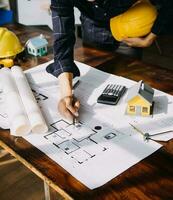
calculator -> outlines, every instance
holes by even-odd
[[[125,92],[127,88],[125,86],[116,84],[108,84],[104,90],[103,90],[102,94],[98,97],[97,102],[98,103],[106,104],[111,105],[116,105],[122,96]]]

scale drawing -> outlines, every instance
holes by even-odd
[[[52,131],[52,132],[43,137],[52,142],[52,144],[61,149],[65,154],[70,156],[70,158],[75,160],[78,164],[81,164],[90,159],[107,150],[108,148],[100,144],[93,138],[91,137],[98,133],[97,131],[92,129],[81,122],[79,122],[80,126],[77,127],[72,124],[70,124],[64,120],[62,120],[62,119],[58,121],[52,124],[51,123]],[[108,133],[104,136],[106,140],[110,140],[115,137],[116,137],[116,134],[111,132],[112,133]]]

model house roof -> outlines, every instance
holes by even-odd
[[[154,94],[154,90],[148,85],[141,80],[142,81],[140,81],[136,84],[130,88],[128,93],[127,100],[128,101],[132,100],[134,97],[139,96],[141,97],[149,103],[152,104]]]
[[[48,43],[44,36],[43,35],[39,35],[41,36],[34,37],[28,40],[26,44],[27,45],[31,45],[35,47],[36,48],[40,48],[47,45]]]

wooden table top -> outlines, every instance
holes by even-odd
[[[0,130],[0,145],[14,156],[32,171],[45,181],[54,189],[66,199],[72,199],[113,200],[169,200],[173,199],[173,194],[172,190],[173,186],[173,140],[162,143],[163,147],[159,150],[139,163],[135,165],[103,186],[91,191],[73,177],[61,167],[36,148],[22,138],[17,138],[10,135],[8,130]],[[77,60],[111,73],[129,78],[137,81],[142,79],[153,87],[154,87],[168,93],[173,94],[173,75],[172,71],[156,66],[132,59],[127,58],[121,55],[115,54],[109,52],[98,50],[88,47],[83,47],[81,41],[77,39],[77,44],[75,50],[75,59]],[[51,31],[45,27],[28,27],[20,25],[8,25],[8,28],[14,31],[20,39],[23,44],[31,37],[43,33],[49,41],[48,55],[40,58],[36,58],[31,56],[27,56],[22,60],[18,60],[16,64],[20,65],[25,69],[32,67],[50,60],[53,58],[51,46],[52,42]]]

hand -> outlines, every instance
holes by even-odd
[[[150,46],[152,44],[156,37],[156,35],[152,33],[149,34],[145,37],[139,38],[141,37],[133,38],[127,38],[123,39],[123,43],[124,41],[128,46],[135,47],[142,47],[142,48]]]
[[[79,99],[78,101],[75,97],[71,96],[67,96],[63,98],[59,101],[58,105],[58,109],[61,115],[65,117],[67,119],[71,121],[72,121],[74,117],[78,117],[79,115],[78,111],[79,111],[80,104]]]

